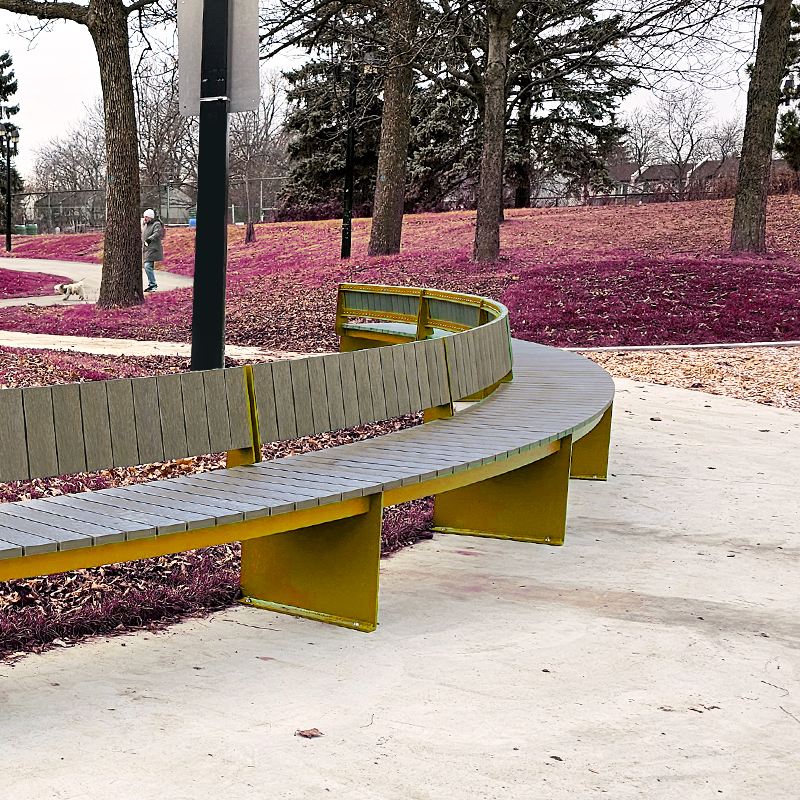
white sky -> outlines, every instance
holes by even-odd
[[[0,53],[9,50],[19,87],[14,99],[21,107],[14,121],[21,128],[20,151],[15,163],[23,176],[30,173],[36,148],[75,125],[101,92],[98,66],[92,41],[85,27],[69,21],[57,22],[32,43],[12,31],[18,22],[27,19],[5,11],[0,11]],[[744,116],[746,93],[741,87],[723,91],[707,92],[719,121],[727,120],[737,115]],[[650,91],[638,90],[623,105],[623,111],[646,105],[651,97]],[[282,63],[273,66],[285,69],[287,65]]]

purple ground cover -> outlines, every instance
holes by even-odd
[[[6,299],[49,295],[54,294],[54,286],[59,283],[69,283],[72,279],[62,276],[40,273],[18,272],[8,268],[0,267],[0,299]]]
[[[800,340],[800,224],[800,197],[788,196],[771,200],[769,237],[773,252],[769,257],[734,257],[725,250],[731,204],[727,201],[655,205],[633,208],[528,209],[510,212],[502,229],[503,255],[496,265],[476,265],[469,259],[475,215],[467,212],[407,217],[400,256],[369,258],[366,254],[370,221],[354,220],[352,259],[339,260],[340,222],[334,221],[257,225],[257,242],[246,246],[242,229],[231,227],[229,248],[227,342],[276,349],[316,351],[334,347],[333,322],[336,283],[342,281],[412,284],[473,292],[498,299],[509,305],[514,335],[554,345],[573,346]],[[0,310],[0,328],[45,333],[188,341],[191,315],[191,290],[149,295],[141,307],[101,312],[92,306],[44,308],[25,307]],[[165,245],[167,270],[191,274],[194,230],[170,229]],[[59,247],[77,250],[61,237],[40,237],[43,257],[55,257]],[[80,246],[97,251],[100,242],[87,240]],[[26,255],[34,255],[36,241],[26,242]]]

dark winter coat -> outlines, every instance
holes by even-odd
[[[148,223],[144,228],[142,233],[143,247],[143,261],[148,262],[162,261],[164,257],[162,242],[164,231],[162,223],[157,217]]]

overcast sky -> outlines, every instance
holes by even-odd
[[[21,107],[14,121],[21,129],[20,152],[15,162],[23,176],[32,170],[35,149],[77,123],[101,92],[98,66],[93,44],[85,27],[69,21],[55,23],[31,43],[12,31],[21,18],[7,11],[0,11],[0,53],[8,50],[11,54],[19,87],[14,99]],[[708,94],[721,121],[745,112],[746,94],[741,88]],[[623,110],[646,104],[650,98],[650,92],[638,91],[623,104]],[[275,68],[287,67],[283,63]]]

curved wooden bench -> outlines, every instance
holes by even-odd
[[[467,295],[410,288],[342,285],[336,314],[344,353],[207,372],[0,391],[0,481],[16,480],[155,461],[228,450],[227,469],[149,483],[0,505],[0,580],[64,571],[242,540],[242,590],[245,603],[365,630],[376,627],[381,514],[384,506],[435,494],[434,527],[441,531],[553,544],[563,543],[569,477],[606,479],[613,384],[606,371],[579,355],[510,339],[507,311],[499,303]],[[292,438],[422,411],[429,423],[368,440],[260,463],[261,443]],[[481,400],[453,416],[454,402]]]

